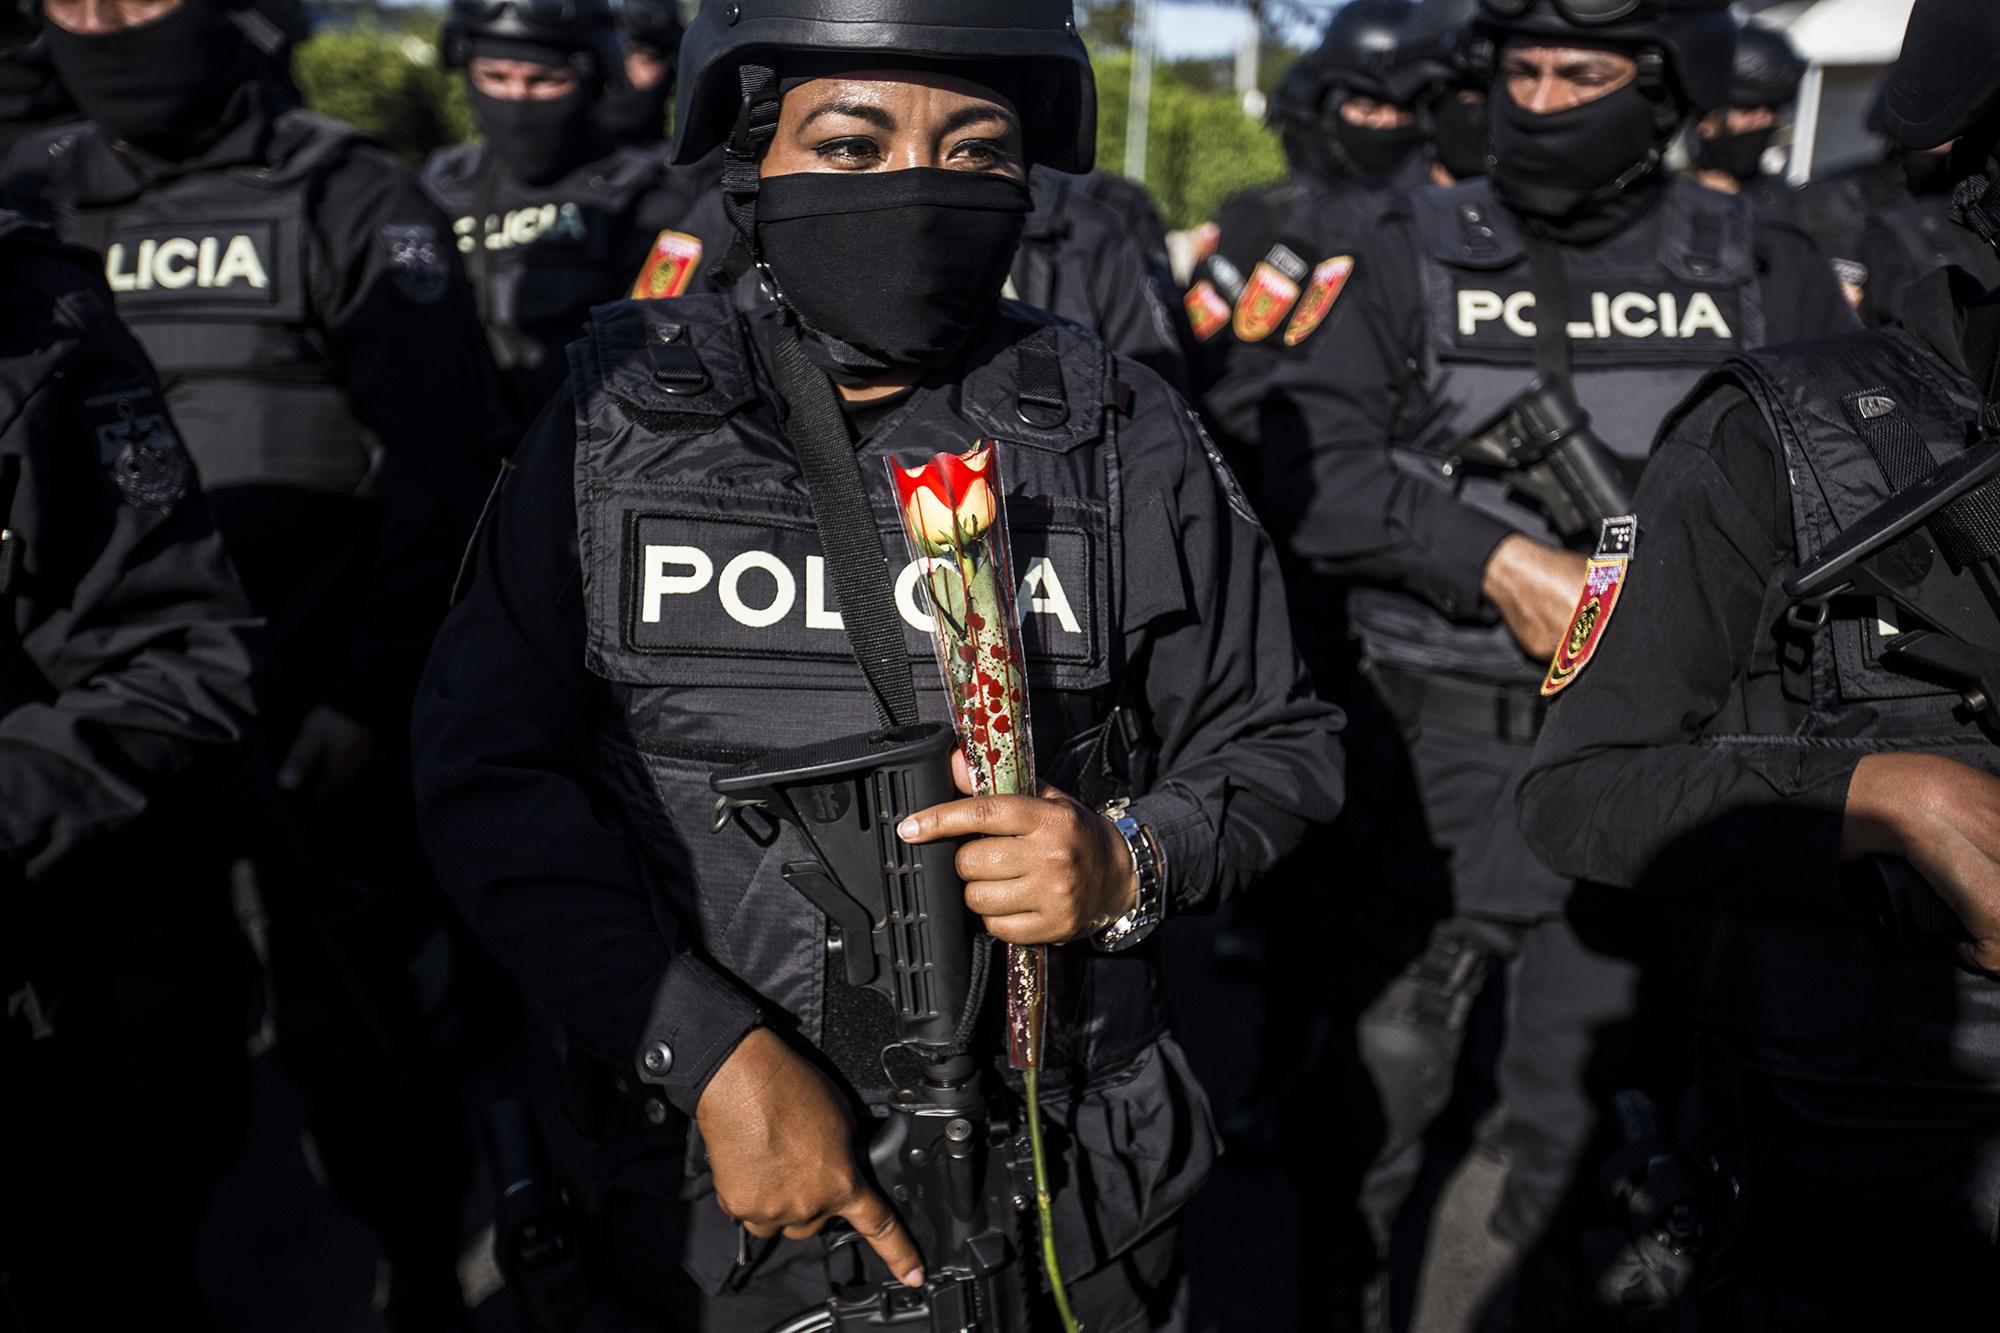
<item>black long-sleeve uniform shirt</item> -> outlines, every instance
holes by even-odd
[[[219,525],[257,611],[271,618],[270,654],[295,710],[320,701],[378,729],[401,730],[409,697],[502,446],[494,373],[445,220],[410,170],[386,150],[358,138],[337,157],[307,203],[307,223],[322,261],[307,298],[315,356],[323,358],[337,403],[285,410],[279,397],[260,415],[217,422],[169,365],[171,348],[153,352]],[[181,162],[164,162],[82,126],[52,160],[49,142],[29,141],[0,168],[9,196],[26,209],[40,209],[44,189],[104,209],[186,182],[270,170],[281,117],[301,114],[253,84],[231,102],[229,126],[207,148]],[[365,475],[348,497],[321,474],[344,477],[348,462],[315,454],[312,433],[363,435],[341,442],[344,452],[366,451]],[[298,383],[294,367],[265,365],[246,351],[234,393],[255,394],[266,381],[281,395]],[[299,411],[346,414],[340,427],[297,417]],[[66,207],[55,222],[66,240],[79,230]],[[272,273],[271,282],[301,284],[302,275]],[[241,430],[242,419],[259,420],[262,430]]]
[[[573,485],[574,405],[565,390],[533,429],[479,545],[471,588],[444,625],[418,698],[415,729],[420,813],[439,876],[483,941],[548,1005],[583,1048],[617,1069],[655,1039],[672,1040],[673,1069],[660,1083],[669,1100],[691,1113],[709,1077],[757,1018],[757,1008],[688,947],[687,935],[651,888],[639,853],[614,817],[597,744],[609,688],[587,669]],[[1272,547],[1181,401],[1136,366],[1121,372],[1139,387],[1136,417],[1121,432],[1122,549],[1109,562],[1125,579],[1110,632],[1126,637],[1125,657],[1144,647],[1143,705],[1159,745],[1156,781],[1131,806],[1165,846],[1174,912],[1200,908],[1243,888],[1341,804],[1340,713],[1314,698],[1294,651]]]
[[[1803,721],[1809,695],[1804,665],[1780,651],[1776,620],[1784,608],[1766,603],[1775,575],[1797,563],[1785,456],[1762,415],[1741,389],[1721,385],[1694,403],[1657,447],[1634,500],[1642,521],[1638,547],[1615,613],[1587,668],[1554,702],[1521,791],[1522,828],[1540,855],[1562,873],[1618,885],[1651,883],[1712,896],[1740,911],[1838,913],[1839,843],[1846,794],[1859,751],[1743,742],[1741,736],[1785,736]],[[1964,365],[1945,274],[1933,274],[1914,295],[1911,332],[1955,364]],[[1740,738],[1726,747],[1703,744],[1717,734]]]
[[[206,511],[146,356],[116,319],[92,255],[64,247],[14,214],[0,213],[0,478],[0,529],[7,533],[0,596],[0,909],[18,908],[27,894],[153,814],[170,792],[191,789],[230,758],[249,725],[253,620]]]

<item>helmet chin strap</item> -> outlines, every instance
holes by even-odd
[[[754,262],[754,220],[761,157],[776,133],[781,97],[777,72],[773,66],[746,63],[739,68],[741,99],[736,125],[723,151],[721,188],[725,210],[734,232],[727,254],[713,272],[719,288],[728,289]]]

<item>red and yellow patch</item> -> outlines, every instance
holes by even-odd
[[[1183,304],[1191,328],[1198,342],[1206,343],[1230,323],[1231,305],[1208,279],[1204,278],[1188,290],[1184,297]]]
[[[1260,341],[1275,331],[1298,299],[1307,270],[1305,263],[1285,245],[1274,245],[1255,268],[1235,306],[1232,326],[1237,339],[1247,343]]]
[[[662,299],[675,297],[684,293],[699,265],[703,252],[702,241],[691,235],[671,230],[661,230],[630,293],[631,299]]]
[[[1193,247],[1193,262],[1197,264],[1215,254],[1219,246],[1221,231],[1219,225],[1213,221],[1206,221],[1198,226],[1192,233]]]
[[[1283,336],[1284,346],[1295,347],[1311,335],[1329,315],[1355,268],[1355,261],[1351,255],[1343,255],[1325,260],[1315,268]]]
[[[1637,517],[1623,516],[1605,521],[1596,555],[1588,562],[1583,586],[1567,631],[1560,642],[1539,693],[1550,698],[1568,686],[1591,660],[1604,635],[1626,581],[1637,532]]]

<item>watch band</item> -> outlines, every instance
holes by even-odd
[[[1136,906],[1103,927],[1092,938],[1096,947],[1106,952],[1117,952],[1132,947],[1151,934],[1165,917],[1166,862],[1164,850],[1150,828],[1138,822],[1129,812],[1129,799],[1121,797],[1108,803],[1101,812],[1118,830],[1131,856],[1138,885]]]

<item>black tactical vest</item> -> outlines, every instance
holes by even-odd
[[[1894,947],[1874,926],[1837,922],[1733,925],[1718,942],[1716,961],[1724,1021],[1771,1042],[1760,1058],[1773,1072],[1826,1085],[1897,1087],[1899,1102],[1870,1112],[1907,1124],[1963,1109],[1953,1100],[1968,1092],[2000,1095],[2000,986],[1953,968],[1949,955]],[[1884,330],[1763,350],[1723,372],[1757,402],[1785,453],[1799,562],[1812,561],[1840,532],[1902,488],[1965,450],[1983,398],[1961,372],[1902,330]],[[1778,650],[1806,654],[1811,695],[1805,720],[1790,736],[1719,737],[1708,742],[1936,753],[2000,774],[2000,749],[1958,712],[1958,693],[1887,668],[1880,654],[1898,628],[1894,608],[1861,599],[1834,599],[1827,622],[1811,634],[1786,626]],[[1782,620],[1784,568],[1775,577],[1765,605],[1772,624]]]
[[[1874,220],[1898,245],[1913,277],[1954,266],[1971,275],[1982,289],[2000,282],[2000,256],[1969,230],[1950,221],[1950,197],[1931,194],[1879,213]]]
[[[1622,459],[1644,460],[1665,415],[1706,371],[1764,341],[1764,320],[1753,250],[1753,209],[1747,201],[1676,179],[1653,209],[1621,233],[1591,248],[1563,247],[1570,297],[1568,328],[1573,386],[1599,437]],[[1399,464],[1420,478],[1447,486],[1439,467],[1471,430],[1487,422],[1534,380],[1535,284],[1524,239],[1514,215],[1498,202],[1489,181],[1479,180],[1411,195],[1422,269],[1425,341],[1421,356],[1428,393],[1424,417],[1397,456]],[[1403,669],[1447,671],[1495,681],[1533,683],[1543,668],[1526,660],[1503,624],[1482,628],[1454,624],[1412,596],[1362,587],[1351,596],[1351,615],[1372,658]],[[1542,515],[1516,501],[1498,479],[1464,473],[1457,482],[1464,500],[1541,542],[1562,544]]]
[[[764,848],[735,826],[711,833],[711,771],[757,754],[847,735],[877,726],[864,678],[849,650],[801,470],[779,423],[751,336],[769,317],[741,318],[725,295],[601,306],[570,353],[576,401],[575,497],[589,669],[606,683],[612,704],[599,722],[599,750],[622,817],[649,858],[661,912],[672,912],[703,953],[797,1022],[865,1097],[885,1091],[879,1037],[847,988],[829,982],[826,922],[779,874],[807,850],[790,829]],[[948,716],[916,567],[905,547],[884,459],[915,461],[985,439],[1000,439],[1029,670],[1033,737],[1043,780],[1073,785],[1072,758],[1088,749],[1113,706],[1112,685],[1126,669],[1115,597],[1121,584],[1118,391],[1107,350],[1090,333],[1006,302],[957,386],[915,394],[858,447],[906,631],[909,664],[926,718]],[[1150,948],[1109,956],[1078,944],[1053,951],[1049,1064],[1088,1072],[1113,1069],[1148,1047],[1162,1029]],[[1023,399],[1022,384],[1060,383],[1059,407]]]
[[[266,165],[245,165],[185,174],[128,199],[108,203],[79,197],[77,174],[57,164],[43,193],[64,239],[101,252],[117,308],[156,366],[206,492],[250,485],[280,486],[352,496],[373,463],[369,441],[336,378],[320,328],[338,286],[311,231],[311,214],[323,180],[364,137],[351,126],[295,108],[276,116]],[[86,124],[56,140],[56,158],[73,155],[96,128]]]
[[[664,167],[657,151],[628,145],[545,186],[531,186],[495,170],[482,143],[445,148],[432,157],[423,171],[424,188],[451,219],[455,240],[517,415],[530,418],[555,391],[567,370],[562,349],[582,332],[592,306],[624,297],[630,290],[653,239],[634,212],[663,178]]]

